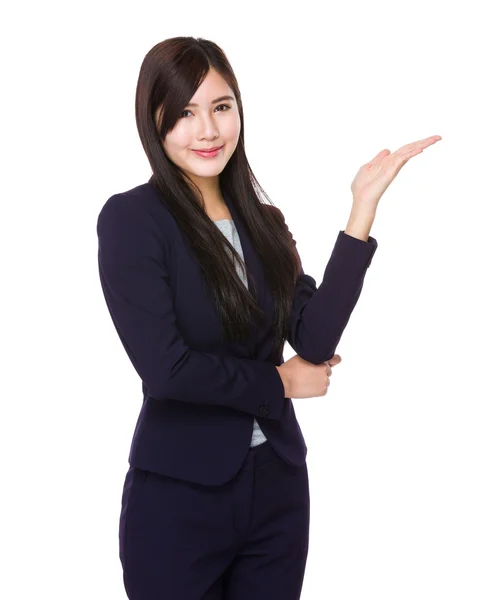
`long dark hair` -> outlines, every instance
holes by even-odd
[[[293,239],[285,224],[282,213],[272,204],[266,205],[260,200],[260,195],[271,201],[255,178],[247,159],[244,147],[244,118],[240,92],[235,75],[223,50],[213,42],[201,38],[185,37],[173,37],[156,44],[146,55],[141,66],[136,90],[135,109],[136,122],[140,138],[153,172],[149,182],[153,184],[175,219],[191,241],[207,287],[213,294],[226,339],[242,340],[249,334],[254,317],[261,323],[263,312],[256,300],[254,283],[247,267],[233,247],[204,211],[201,191],[176,164],[171,161],[165,152],[162,142],[168,132],[173,129],[183,110],[211,68],[222,76],[233,91],[239,111],[241,125],[240,136],[235,150],[218,178],[222,193],[230,196],[238,213],[246,223],[254,247],[262,262],[267,282],[274,299],[274,350],[281,353],[287,336],[294,287],[301,268],[300,261]],[[239,278],[227,249],[247,273],[249,291]],[[159,107],[161,115],[157,127],[156,112]]]

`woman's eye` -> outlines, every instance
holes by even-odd
[[[224,108],[229,109],[232,108],[228,105],[224,104],[221,104],[216,107],[216,109],[217,109],[221,107],[226,107]],[[188,112],[192,112],[188,109],[187,109],[183,111],[182,112],[180,115],[181,118],[183,118],[184,113]],[[224,111],[217,111],[220,112],[226,112]]]

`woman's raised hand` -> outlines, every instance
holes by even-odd
[[[410,158],[424,151],[424,149],[442,139],[438,134],[424,139],[404,145],[393,153],[389,149],[385,149],[380,152],[370,161],[361,167],[351,185],[354,205],[369,212],[375,212],[380,199],[385,191],[403,166]]]

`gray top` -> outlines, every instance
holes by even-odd
[[[221,219],[213,221],[218,227],[235,249],[243,260],[244,258],[239,236],[233,220],[227,219]],[[256,419],[254,417],[254,427],[250,446],[252,447],[261,444],[267,440],[258,424]],[[248,284],[246,274],[239,263],[237,261],[235,266],[239,276],[248,289]],[[227,249],[229,254],[231,250]]]

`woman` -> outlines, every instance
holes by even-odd
[[[143,401],[133,438],[123,493],[119,527],[120,555],[128,597],[135,600],[170,598],[178,600],[292,600],[300,597],[308,550],[310,506],[306,446],[290,398],[311,398],[326,395],[332,367],[342,360],[334,351],[359,297],[377,242],[369,234],[381,195],[406,161],[440,138],[436,136],[405,146],[393,154],[385,149],[359,171],[352,185],[353,205],[346,229],[338,235],[320,287],[303,271],[294,240],[279,209],[261,201],[259,193],[265,195],[253,175],[245,154],[243,110],[237,82],[224,52],[211,41],[178,36],[159,43],[148,52],[141,67],[136,94],[136,119],[140,138],[154,174],[148,182],[107,199],[97,220],[99,275],[108,309],[122,344],[142,381]],[[286,339],[297,354],[285,363],[282,353]]]

